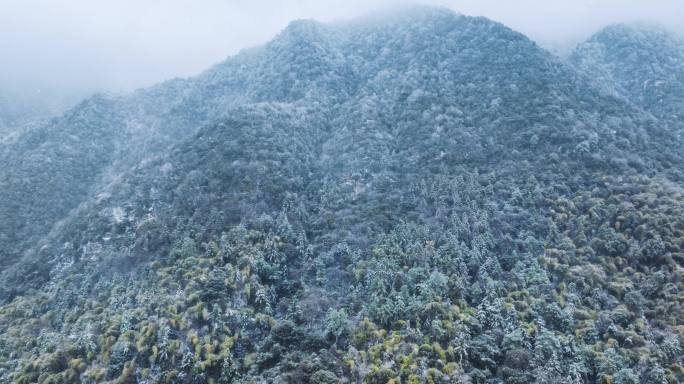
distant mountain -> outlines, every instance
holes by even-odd
[[[25,126],[39,123],[46,119],[60,114],[73,106],[79,97],[70,94],[66,95],[48,91],[35,91],[26,93],[13,90],[2,89],[0,92],[0,146],[7,142],[22,131]]]
[[[677,134],[681,117],[647,101],[609,70],[607,55],[586,54],[597,37],[579,47],[567,64],[519,33],[488,19],[462,16],[440,8],[415,9],[333,24],[295,20],[269,44],[240,53],[194,78],[175,80],[122,97],[95,96],[42,126],[29,130],[0,152],[0,194],[2,271],[0,282],[0,379],[13,382],[319,383],[458,382],[556,383],[560,382],[673,383],[683,379],[682,345],[684,334],[681,269],[684,263],[684,158]],[[633,60],[635,70],[651,63]]]
[[[608,88],[627,98],[659,118],[676,123],[681,123],[684,106],[684,39],[660,28],[637,25],[617,24],[605,28],[577,47],[570,60],[579,68],[593,78],[595,82],[604,88]]]

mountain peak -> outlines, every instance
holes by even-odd
[[[589,38],[584,45],[591,44],[598,44],[605,45],[608,51],[617,51],[626,46],[630,46],[649,53],[649,55],[669,55],[673,54],[684,55],[684,40],[678,35],[662,26],[641,22],[636,22],[632,23],[618,23],[607,26],[598,31]]]
[[[675,34],[661,25],[644,22],[633,22],[629,23],[615,23],[604,27],[592,35],[592,37],[588,40],[602,40],[608,38],[671,38],[669,39],[675,38]]]
[[[287,26],[279,35],[279,37],[288,37],[309,38],[318,36],[322,33],[326,26],[322,23],[312,19],[298,19],[290,22]]]

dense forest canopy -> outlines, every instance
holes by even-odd
[[[173,80],[123,96],[96,95],[59,116],[29,127],[0,144],[0,382],[21,383],[680,383],[684,379],[684,41],[665,30],[635,25],[610,25],[579,45],[567,60],[554,56],[523,35],[486,18],[462,16],[442,8],[415,9],[331,24],[296,20],[266,45],[244,51],[194,78]]]

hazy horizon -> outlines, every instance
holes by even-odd
[[[601,1],[549,2],[530,0],[504,4],[492,0],[395,1],[381,0],[313,1],[309,0],[259,1],[252,2],[208,0],[201,5],[185,0],[136,2],[129,0],[105,3],[80,0],[7,0],[0,3],[0,50],[10,59],[0,62],[0,88],[7,93],[23,93],[42,92],[70,95],[97,92],[126,92],[172,78],[192,76],[245,48],[265,43],[294,19],[313,19],[325,22],[354,18],[370,12],[414,4],[445,6],[464,15],[489,17],[523,33],[547,48],[568,49],[602,27],[614,23],[639,21],[658,24],[680,33],[683,29],[678,22],[684,14],[684,3],[668,0],[646,2],[607,0]]]

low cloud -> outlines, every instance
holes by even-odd
[[[464,14],[485,16],[504,23],[549,46],[570,46],[601,27],[610,23],[640,20],[662,24],[672,29],[680,29],[684,15],[684,2],[677,0],[615,0],[593,1],[587,0],[559,1],[537,0],[496,1],[490,0],[400,1],[378,0],[284,0],[280,1],[206,0],[200,2],[187,0],[109,1],[74,0],[5,0],[0,2],[0,89],[28,89],[51,88],[66,92],[127,91],[173,77],[193,75],[243,48],[266,42],[293,19],[310,18],[326,21],[351,18],[374,10],[414,3],[442,5]]]

